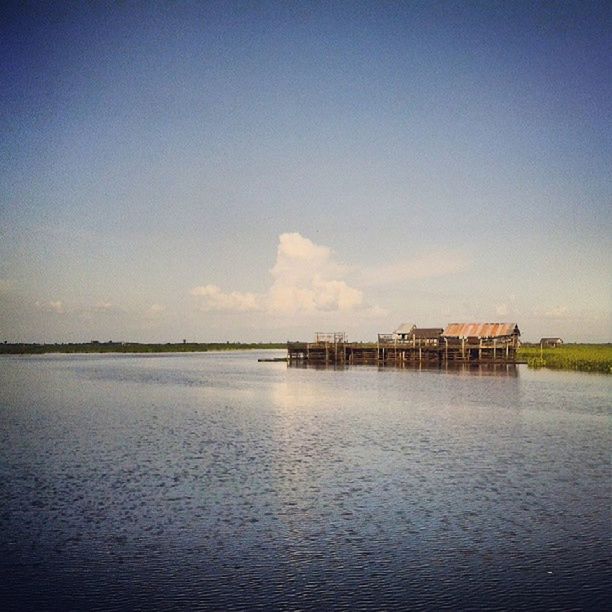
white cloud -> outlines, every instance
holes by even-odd
[[[260,297],[252,293],[244,293],[235,291],[230,293],[225,293],[216,285],[208,284],[210,285],[195,287],[191,292],[192,295],[203,298],[199,307],[204,311],[219,312],[245,312],[259,310],[260,306]]]
[[[560,305],[552,308],[548,310],[544,313],[544,316],[550,318],[566,318],[569,314],[568,308],[564,305]]]
[[[470,261],[464,253],[453,251],[437,251],[407,261],[381,266],[363,268],[360,274],[363,285],[372,286],[395,284],[407,281],[444,276],[464,271],[470,266]]]
[[[267,297],[267,305],[269,310],[280,313],[345,311],[360,307],[363,301],[363,295],[360,290],[349,286],[342,278],[347,269],[335,261],[331,250],[327,247],[318,245],[297,233],[285,233],[280,235],[276,262],[271,271],[274,281]]]
[[[38,301],[35,303],[36,307],[44,312],[47,312],[59,314],[64,314],[66,311],[64,306],[62,302],[58,300],[59,301],[54,301],[42,302]]]
[[[346,267],[338,264],[330,248],[316,244],[296,232],[280,234],[275,265],[270,271],[273,281],[269,290],[264,294],[245,293],[236,291],[226,292],[214,284],[196,287],[191,291],[192,295],[202,298],[200,308],[205,311],[228,312],[239,312],[258,311],[280,314],[345,312],[364,308],[362,291],[347,284],[343,277],[346,272]]]
[[[389,312],[388,310],[377,305],[366,308],[363,312],[368,318],[377,319],[389,316]]]
[[[150,320],[153,319],[157,319],[162,316],[166,309],[165,306],[157,303],[153,303],[148,309],[147,308],[144,314],[146,318]]]
[[[102,312],[109,311],[114,309],[114,305],[110,302],[99,302],[93,306],[92,309],[93,310],[98,312]]]
[[[505,316],[509,314],[509,310],[508,306],[504,303],[505,304],[499,304],[495,307],[495,311],[498,316]]]

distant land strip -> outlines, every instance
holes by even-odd
[[[282,350],[287,348],[287,343],[253,343],[231,342],[198,343],[192,342],[164,343],[105,342],[92,341],[87,343],[0,343],[0,354],[94,353],[180,353],[258,349],[273,349]],[[538,344],[525,343],[517,350],[517,360],[525,362],[533,369],[541,367],[566,370],[574,370],[612,374],[612,344],[566,344],[556,348],[540,348]]]
[[[256,349],[286,349],[286,343],[252,343],[230,342],[202,343],[185,342],[175,343],[146,343],[122,342],[57,343],[44,344],[32,343],[7,343],[0,344],[0,354],[35,354],[58,353],[140,353],[197,352]]]

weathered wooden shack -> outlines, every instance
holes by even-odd
[[[411,337],[413,333],[416,328],[416,325],[412,323],[403,323],[394,331],[392,335],[393,339],[397,339],[399,341],[407,341]]]
[[[408,344],[413,347],[424,346],[439,346],[444,328],[420,328],[412,324],[404,324],[391,334],[378,334],[378,344],[399,344],[401,345]]]
[[[516,323],[450,323],[445,329],[442,335],[443,346],[445,353],[445,360],[476,361],[494,361],[500,358],[510,361],[514,361],[517,350],[520,344],[520,331]]]
[[[479,363],[514,363],[519,342],[520,331],[515,323],[452,323],[445,328],[418,328],[414,325],[401,326],[393,334],[379,334],[377,342],[373,343],[361,342],[348,342],[343,332],[317,333],[313,343],[301,342],[288,342],[288,354],[289,362],[303,362],[331,364],[390,364],[399,365],[413,363],[425,363],[440,364],[448,362]]]
[[[561,346],[563,344],[563,340],[558,337],[551,337],[547,338],[540,338],[540,345],[545,348],[553,348]]]
[[[442,338],[443,328],[415,328],[412,336],[413,344],[421,346],[439,346]]]

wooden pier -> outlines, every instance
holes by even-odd
[[[289,363],[344,365],[356,365],[360,364],[401,366],[411,364],[441,365],[448,363],[481,364],[516,364],[516,351],[518,347],[518,338],[514,336],[488,338],[480,337],[449,337],[441,335],[434,337],[420,337],[414,333],[411,339],[398,339],[386,334],[380,334],[377,343],[348,342],[344,333],[317,333],[314,342],[287,342],[287,358]]]

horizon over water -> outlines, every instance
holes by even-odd
[[[441,371],[354,366],[343,369],[292,368],[282,363],[257,363],[269,350],[221,353],[0,356],[0,604],[4,610],[248,609],[605,609],[610,599],[610,376],[514,368]]]

